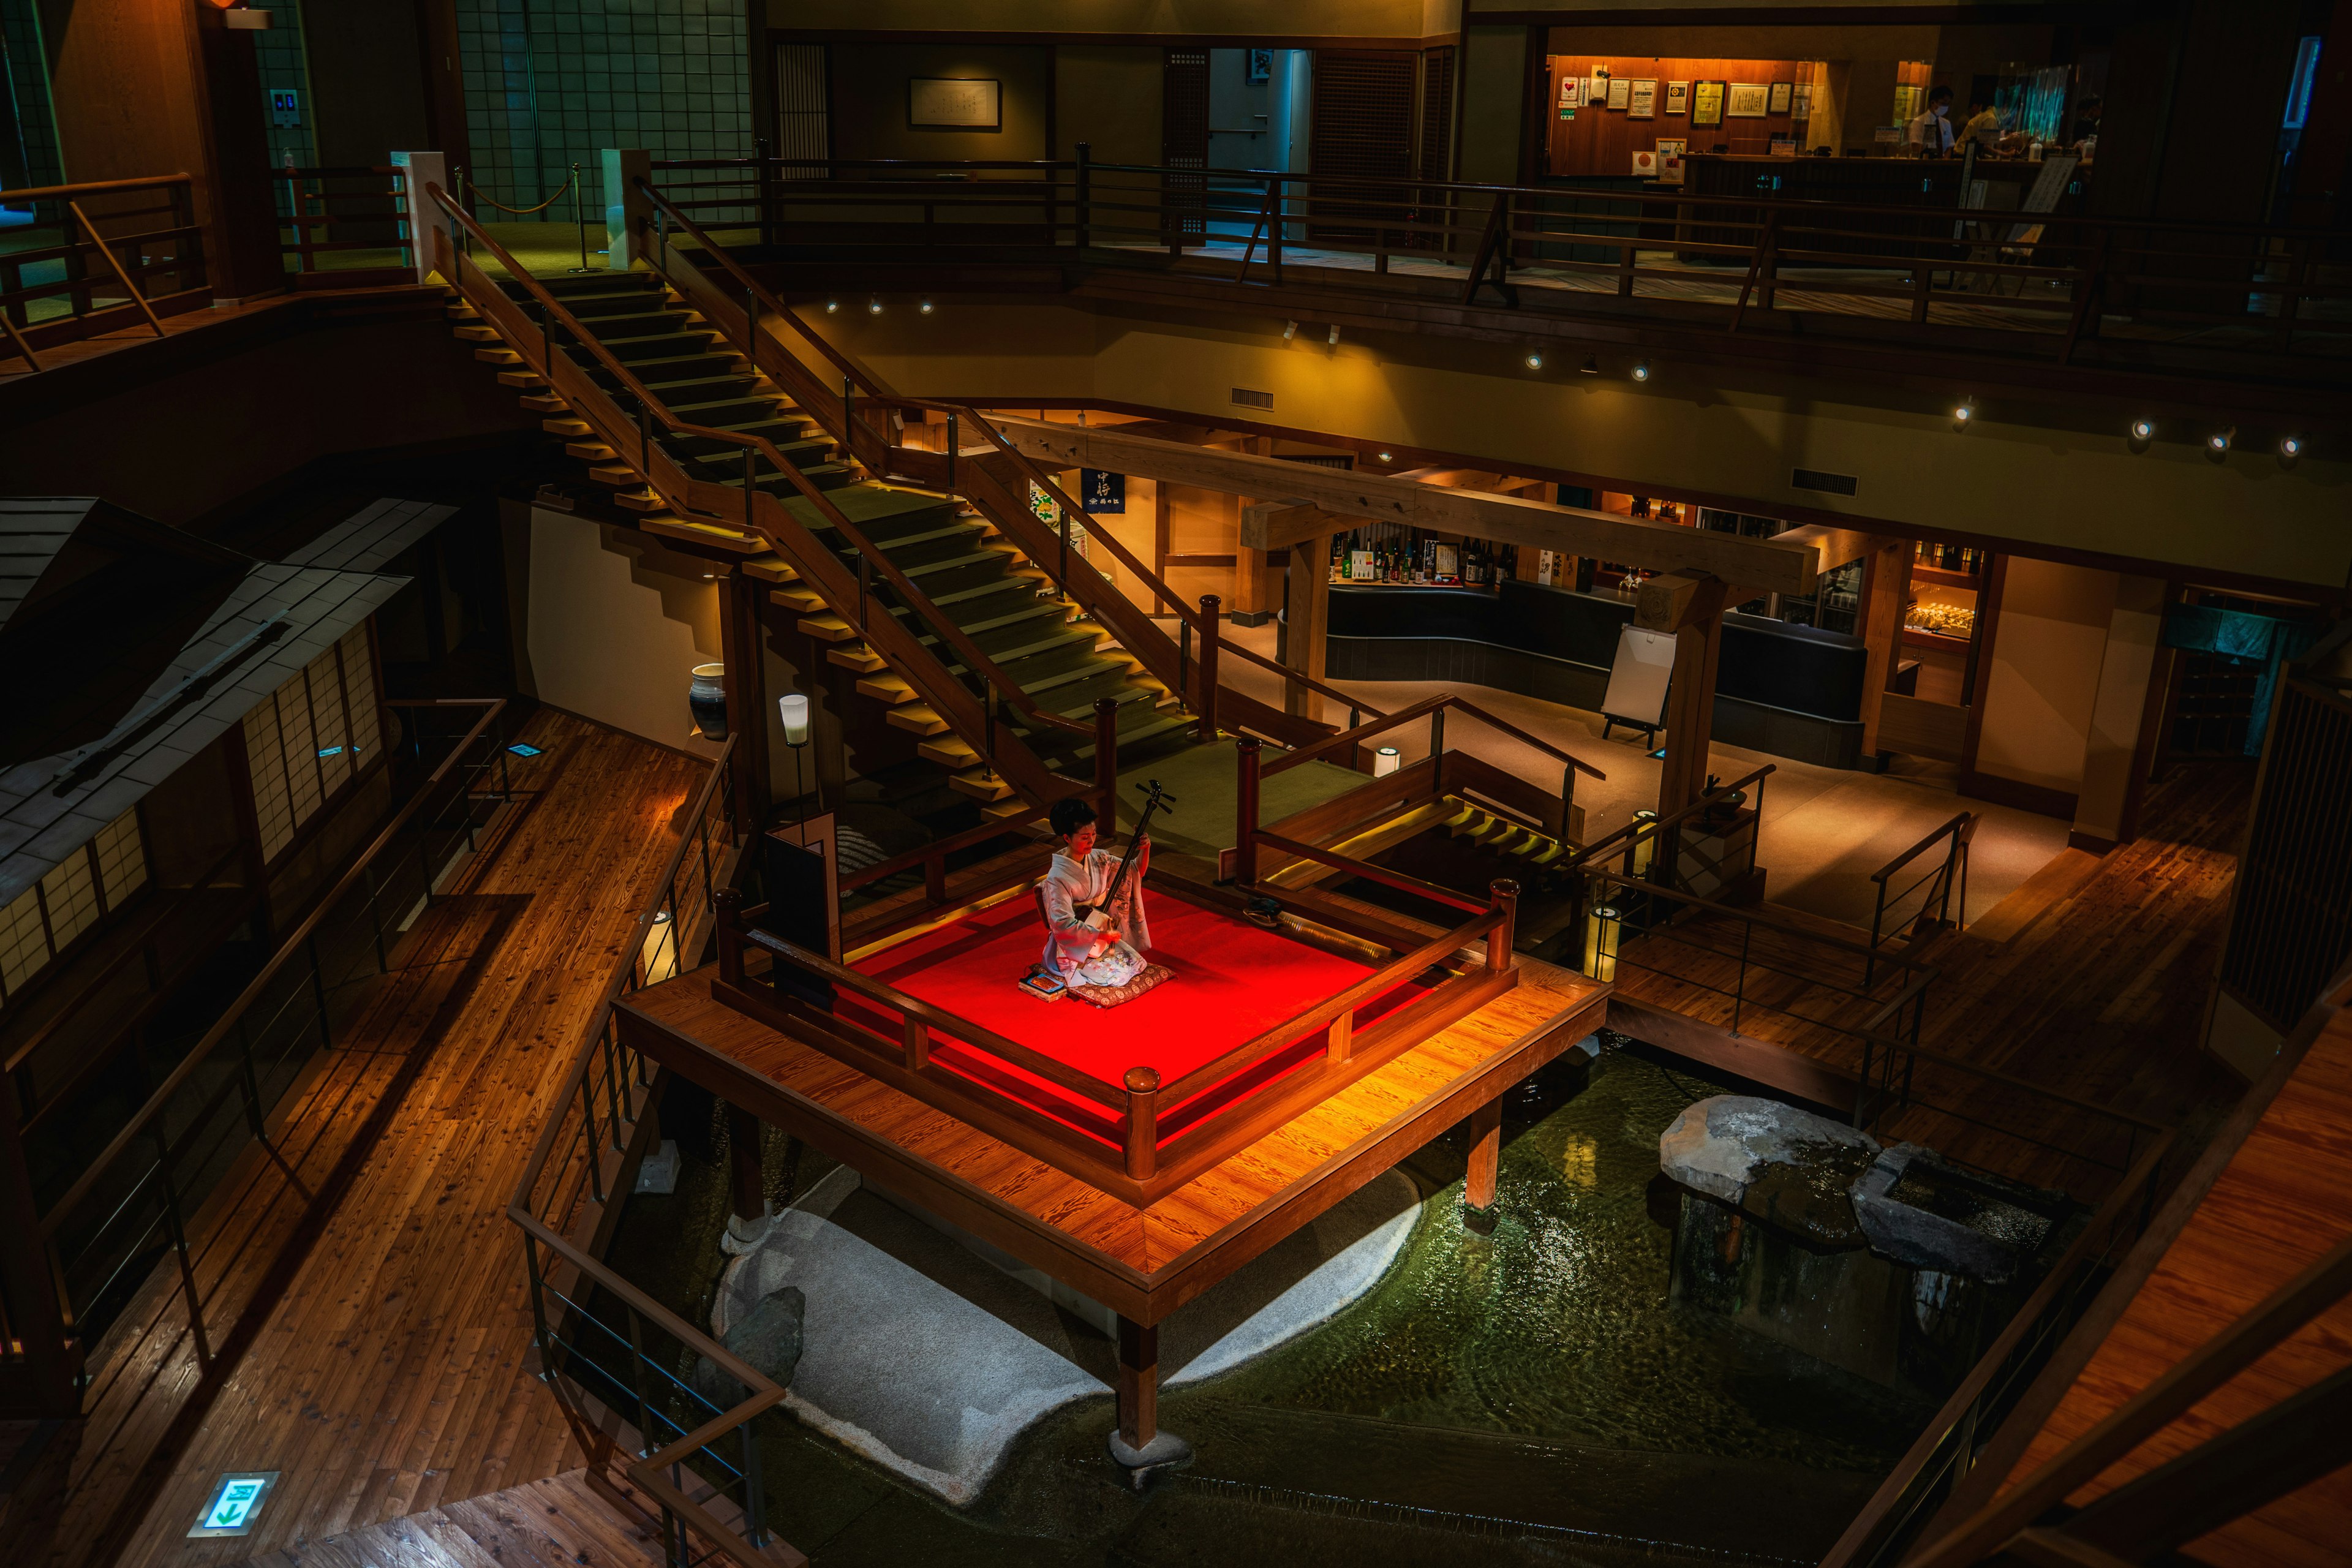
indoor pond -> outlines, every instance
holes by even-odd
[[[1574,1051],[1507,1099],[1496,1215],[1489,1227],[1469,1223],[1459,1202],[1467,1137],[1460,1127],[1399,1167],[1423,1200],[1401,1250],[1370,1289],[1319,1324],[1228,1371],[1162,1391],[1160,1425],[1195,1445],[1191,1467],[1132,1494],[1102,1453],[1113,1414],[1108,1395],[1063,1404],[1023,1431],[970,1505],[953,1509],[784,1414],[761,1418],[771,1527],[821,1564],[902,1562],[915,1550],[940,1563],[1281,1563],[1285,1568],[1366,1558],[1433,1563],[1814,1562],[1933,1414],[1931,1405],[1829,1367],[1668,1297],[1675,1200],[1656,1190],[1659,1135],[1685,1107],[1725,1087],[1637,1047],[1603,1053],[1588,1069]],[[707,1322],[726,1215],[724,1118],[683,1096],[663,1116],[683,1155],[675,1194],[631,1197],[609,1257],[614,1266],[691,1321]],[[806,1197],[834,1167],[769,1129],[765,1165],[773,1198]],[[1067,1352],[1104,1378],[1114,1363],[1107,1340],[1064,1311]]]

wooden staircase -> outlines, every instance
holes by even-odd
[[[679,423],[765,439],[901,573],[1037,710],[1089,727],[1083,735],[1033,721],[1009,690],[998,690],[1000,734],[1028,749],[1047,770],[1080,781],[1089,776],[1096,746],[1091,729],[1098,699],[1115,704],[1119,762],[1137,763],[1185,743],[1192,725],[1175,696],[1103,628],[1078,613],[996,525],[957,497],[877,479],[846,457],[828,433],[653,272],[610,272],[536,279]],[[644,531],[734,557],[746,574],[770,584],[769,598],[824,647],[828,662],[858,672],[855,689],[892,727],[919,736],[918,755],[950,771],[955,791],[1008,812],[1025,805],[1011,781],[922,696],[940,678],[966,682],[972,673],[954,645],[876,579],[876,605],[898,620],[937,670],[895,668],[861,627],[858,605],[832,603],[758,531],[671,504],[645,473],[649,450],[664,454],[692,479],[737,487],[749,486],[772,500],[859,579],[861,552],[765,453],[667,429],[639,410],[639,441],[614,447],[564,403],[462,296],[449,308],[457,332],[521,395],[521,401]],[[554,345],[625,410],[635,395],[587,344],[560,340]],[[524,283],[506,279],[499,287],[527,312],[537,304]]]

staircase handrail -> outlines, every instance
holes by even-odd
[[[1629,852],[1636,839],[1659,835],[1713,807],[1732,793],[1760,782],[1777,770],[1777,764],[1767,763],[1730,783],[1703,792],[1694,801],[1667,816],[1652,821],[1634,820],[1600,839],[1573,852],[1576,861],[1591,864],[1616,853],[1621,839]]]
[[[1066,494],[1048,473],[1010,442],[994,424],[972,406],[904,396],[812,329],[797,313],[744,269],[729,252],[649,182],[640,178],[636,185],[667,224],[673,222],[759,303],[762,315],[782,320],[876,406],[940,413],[971,424],[990,445],[1069,518],[1098,542],[1197,635],[1202,631],[1201,613],[1186,605],[1163,579]],[[1221,641],[1219,654],[1236,656],[1350,709],[1380,713],[1367,703],[1238,644]],[[830,429],[835,395],[806,379],[806,367],[788,353],[782,359],[797,385],[793,395],[811,416]],[[1148,647],[1147,640],[1122,634],[1121,641],[1150,668],[1173,690],[1184,689],[1184,672],[1167,656],[1176,650]],[[1078,593],[1066,572],[1041,559],[1035,563],[1066,592]],[[759,366],[759,347],[765,335],[751,331],[748,311],[746,351]],[[855,453],[855,432],[842,416],[841,440]],[[667,258],[667,234],[657,237],[658,253]],[[951,475],[960,453],[949,456]],[[1128,602],[1105,585],[1121,605]]]
[[[1871,875],[1868,879],[1883,885],[1890,876],[1947,835],[1958,832],[1964,842],[1972,838],[1977,816],[1973,812],[1962,811],[1929,833],[1908,848],[1892,858]]]
[[[671,432],[733,446],[767,458],[900,595],[909,611],[921,615],[985,682],[1015,694],[1015,706],[1049,726],[1091,735],[1090,727],[1043,712],[939,610],[807,477],[765,437],[695,425],[677,418],[558,300],[437,184],[427,184],[428,195],[475,240],[484,245],[541,309],[556,319],[636,399],[646,418],[657,419]],[[788,546],[773,528],[756,514],[756,487],[746,485],[745,522],[805,575],[819,581],[846,574],[838,559],[810,536],[806,551]],[[997,740],[988,716],[960,711],[972,698],[950,679],[945,684],[962,702],[941,701],[940,694],[925,691],[925,696],[992,766]],[[858,604],[860,634],[873,637],[866,610],[871,590],[849,581],[833,582],[831,598]],[[899,648],[893,663],[910,670],[918,668],[914,652],[920,642],[885,608],[883,618],[913,646]],[[1055,793],[1045,781],[1060,777],[1024,750],[1024,763],[1034,764],[1037,777],[1024,780],[1033,794]],[[652,483],[654,447],[640,427],[639,464]],[[555,356],[542,350],[543,367],[552,385]],[[690,499],[695,481],[681,469],[678,478]]]
[[[1360,744],[1387,731],[1448,709],[1457,710],[1581,773],[1604,783],[1607,774],[1561,748],[1542,740],[1453,693],[1426,698],[1402,710],[1379,716],[1375,721],[1294,749],[1264,768],[1261,776],[1270,776],[1319,757],[1332,750]]]

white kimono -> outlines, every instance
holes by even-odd
[[[1112,851],[1097,848],[1082,863],[1065,852],[1057,852],[1039,886],[1048,930],[1041,965],[1067,984],[1113,987],[1129,982],[1147,966],[1139,950],[1150,946],[1139,876],[1131,879],[1118,908],[1112,910],[1112,925],[1121,932],[1121,940],[1105,945],[1101,936],[1075,913],[1075,903],[1098,904],[1116,873],[1120,857]]]

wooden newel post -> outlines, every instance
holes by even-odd
[[[730,886],[719,888],[713,896],[717,920],[718,958],[720,980],[730,984],[740,984],[743,980],[743,962],[740,910],[744,897],[739,889]]]
[[[1217,652],[1220,637],[1221,601],[1217,595],[1210,595],[1201,598],[1202,639],[1198,663],[1198,687],[1196,705],[1200,724],[1198,734],[1201,741],[1214,742],[1216,735]]]
[[[1110,697],[1097,698],[1094,709],[1096,809],[1105,834],[1116,829],[1118,797],[1118,702]]]
[[[1489,883],[1492,906],[1501,916],[1499,923],[1487,938],[1486,967],[1490,973],[1499,973],[1510,966],[1516,923],[1516,904],[1520,890],[1517,882],[1508,879],[1497,879]]]
[[[1237,742],[1236,829],[1234,885],[1244,889],[1254,887],[1256,874],[1255,834],[1258,828],[1259,794],[1262,741],[1256,736],[1242,735]]]
[[[751,1113],[730,1104],[727,1110],[730,1162],[731,1209],[736,1218],[751,1221],[760,1220],[766,1214],[761,1148],[761,1124]]]
[[[1128,1096],[1125,1157],[1127,1175],[1135,1181],[1148,1180],[1155,1174],[1157,1145],[1156,1099],[1161,1081],[1159,1074],[1148,1066],[1130,1068],[1123,1079]]]

